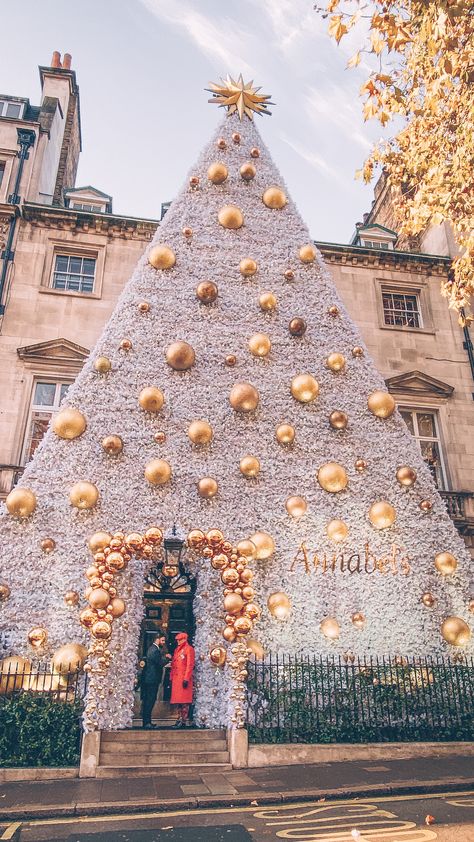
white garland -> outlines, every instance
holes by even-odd
[[[233,542],[261,529],[273,535],[277,550],[272,560],[254,563],[257,599],[264,611],[254,633],[268,651],[283,652],[428,655],[452,651],[440,636],[440,623],[451,613],[468,621],[469,556],[448,515],[414,441],[398,413],[384,422],[367,412],[367,394],[386,386],[368,355],[353,359],[350,349],[362,343],[359,331],[347,314],[321,257],[308,267],[299,262],[297,249],[311,238],[292,201],[281,211],[267,209],[260,198],[267,185],[284,185],[253,123],[226,118],[190,173],[200,177],[200,188],[192,191],[186,182],[153,240],[174,248],[178,261],[171,271],[155,271],[143,256],[89,360],[68,393],[66,403],[81,410],[87,418],[87,431],[75,441],[62,441],[49,430],[19,483],[37,493],[37,512],[24,522],[2,514],[2,580],[10,584],[11,596],[0,608],[3,652],[30,655],[26,634],[36,624],[47,628],[50,653],[62,643],[89,639],[77,620],[85,603],[70,609],[64,603],[64,593],[71,589],[84,593],[88,537],[96,530],[144,531],[150,526],[219,529]],[[143,563],[134,560],[121,578],[118,591],[127,601],[127,613],[113,624],[112,664],[104,679],[93,678],[98,698],[93,727],[118,728],[130,725],[140,626],[143,612]],[[196,628],[196,708],[198,721],[212,727],[227,723],[231,685],[228,672],[214,669],[207,658],[210,647],[223,644],[222,586],[218,573],[204,560],[197,563]],[[305,574],[301,565],[292,573],[289,568],[300,543],[305,540],[309,550],[334,553],[323,527],[337,516],[351,527],[345,546],[362,552],[367,541],[375,555],[386,555],[395,542],[413,557],[411,575]],[[321,490],[316,481],[317,468],[331,459],[343,464],[349,475],[349,489],[334,495]],[[247,416],[234,413],[227,397],[237,381],[251,381],[261,394],[257,412]],[[80,479],[96,483],[100,493],[99,505],[91,512],[77,512],[69,503],[69,488]],[[186,340],[196,351],[196,365],[187,372],[172,371],[165,362],[164,349],[175,340]],[[294,375],[311,372],[320,384],[320,397],[310,406],[295,402],[288,389]],[[377,532],[366,517],[371,504],[383,498],[394,505],[398,517],[392,529]],[[173,478],[165,487],[150,487],[142,471],[153,457],[166,458],[172,466]],[[139,391],[150,384],[162,388],[166,405],[157,417],[142,411],[138,404]],[[195,448],[185,434],[190,421],[207,418],[215,431],[211,446]],[[292,613],[286,621],[275,620],[265,607],[269,593],[282,590],[292,598]],[[216,220],[219,209],[230,202],[241,207],[246,224],[238,231],[223,230]],[[247,349],[248,338],[255,332],[267,332],[273,345],[268,359],[255,359]],[[460,560],[457,574],[444,578],[434,569],[434,557],[440,551],[450,551]],[[203,279],[213,279],[220,289],[217,301],[208,307],[197,302],[194,288]],[[308,513],[296,523],[286,514],[285,499],[292,494],[307,498]],[[238,173],[253,146],[260,147],[256,179],[246,184]],[[249,453],[261,459],[259,478],[247,481],[239,472],[239,459]],[[219,187],[207,183],[207,166],[221,159],[229,169],[229,179]],[[209,502],[198,497],[196,483],[204,475],[218,479],[219,495]],[[275,428],[283,421],[296,426],[296,443],[288,449],[276,443]],[[340,640],[331,643],[320,634],[319,622],[334,615],[342,626]],[[400,488],[394,474],[401,463],[413,466],[419,476],[413,488]],[[109,433],[123,437],[123,454],[109,458],[100,442]],[[331,430],[327,419],[335,408],[349,414],[349,427],[344,433]],[[279,298],[276,312],[264,314],[257,304],[261,291],[270,290]],[[347,358],[346,372],[335,374],[326,368],[325,358],[335,350]],[[304,339],[290,337],[287,324],[294,316],[303,316],[309,324]],[[238,264],[243,257],[254,257],[260,269],[253,278],[242,279]],[[92,361],[101,354],[112,359],[112,371],[107,375],[96,374]],[[364,629],[356,630],[349,619],[356,610],[368,617]],[[439,599],[434,609],[425,608],[419,598],[429,590]],[[54,538],[57,548],[47,556],[39,546],[42,537]],[[367,472],[358,475],[353,464],[358,456],[368,460]],[[432,513],[422,514],[418,504],[425,497],[433,502]],[[157,430],[165,430],[167,441],[159,447],[152,437]],[[133,340],[131,352],[118,350],[124,336]],[[180,232],[185,225],[195,232],[189,243]],[[236,353],[236,367],[226,367],[224,357]],[[282,273],[291,266],[296,280],[287,283]],[[140,314],[137,304],[149,300],[151,311]],[[331,304],[339,306],[340,318],[327,315]],[[224,152],[215,147],[220,135],[228,142]],[[243,136],[239,146],[231,141],[235,130]]]

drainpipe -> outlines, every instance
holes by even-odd
[[[469,328],[465,318],[465,312],[463,307],[460,310],[461,319],[462,318],[464,323],[463,330],[464,340],[463,344],[463,348],[467,353],[468,359],[469,361],[472,379],[474,380],[474,348],[472,340],[470,334]],[[471,394],[474,400],[474,393]]]
[[[19,215],[19,207],[21,199],[19,192],[25,161],[29,158],[29,150],[34,143],[36,138],[36,134],[33,130],[17,128],[17,141],[20,148],[17,154],[19,161],[13,192],[8,198],[8,204],[15,206],[15,212],[10,222],[9,230],[6,244],[1,256],[3,259],[2,268],[0,276],[0,316],[4,315],[6,305],[3,301],[9,265],[14,261],[14,252],[12,249],[16,227],[17,220]]]

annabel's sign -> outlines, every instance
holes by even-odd
[[[343,549],[330,553],[318,551],[312,552],[303,541],[298,549],[290,567],[290,571],[301,571],[303,567],[305,574],[316,573],[326,574],[330,573],[373,574],[410,575],[412,558],[404,549],[396,544],[392,544],[389,554],[378,557],[370,548],[369,542],[366,543],[362,552],[351,549]]]

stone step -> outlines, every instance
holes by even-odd
[[[105,741],[101,742],[101,752],[139,755],[151,752],[158,753],[177,753],[185,756],[196,751],[200,753],[226,750],[226,743],[225,739],[220,739],[200,741],[182,741],[171,739],[156,739],[154,734],[152,733],[148,740],[141,740],[133,743],[129,741],[118,738],[112,741]]]
[[[181,764],[175,768],[168,766],[155,765],[143,766],[97,766],[96,778],[110,778],[156,776],[169,776],[175,774],[179,777],[185,772],[188,774],[216,773],[220,773],[233,770],[230,762],[217,764],[207,763],[197,765],[189,764]]]
[[[115,766],[119,767],[132,765],[139,766],[145,766],[180,767],[184,768],[189,765],[197,766],[203,764],[214,764],[229,763],[229,752],[225,750],[223,751],[212,751],[206,752],[196,751],[183,753],[158,751],[151,752],[147,751],[142,753],[136,752],[132,759],[130,755],[112,751],[101,751],[99,757],[99,766]]]
[[[226,734],[225,730],[211,730],[186,728],[182,729],[144,730],[146,729],[130,730],[104,731],[101,734],[101,744],[118,742],[132,744],[145,743],[151,740],[155,742],[166,742],[170,741],[184,743],[191,749],[193,745],[218,740],[224,742],[226,741]]]

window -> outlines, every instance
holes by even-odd
[[[419,328],[423,327],[419,302],[419,296],[415,293],[407,293],[391,291],[382,289],[382,297],[384,321],[386,325],[401,327]]]
[[[87,293],[93,293],[96,265],[96,258],[61,254],[55,254],[52,282],[52,289],[76,292]]]
[[[16,119],[20,117],[22,112],[23,103],[14,102],[6,100],[0,100],[0,117],[7,117]]]
[[[446,477],[439,433],[437,413],[433,411],[415,410],[401,409],[400,412],[409,430],[417,441],[420,448],[423,459],[428,466],[432,474],[436,486],[441,489],[446,489]]]
[[[0,161],[0,187],[1,187],[3,180],[5,172],[5,163],[4,161]]]
[[[387,250],[392,249],[392,244],[386,241],[374,241],[363,239],[362,244],[364,247]]]
[[[81,203],[74,202],[71,207],[74,209],[93,212],[98,213],[104,212],[104,206]]]
[[[32,457],[37,447],[41,441],[47,429],[52,416],[56,414],[62,401],[71,383],[46,381],[35,381],[26,434],[22,461],[25,465]]]

